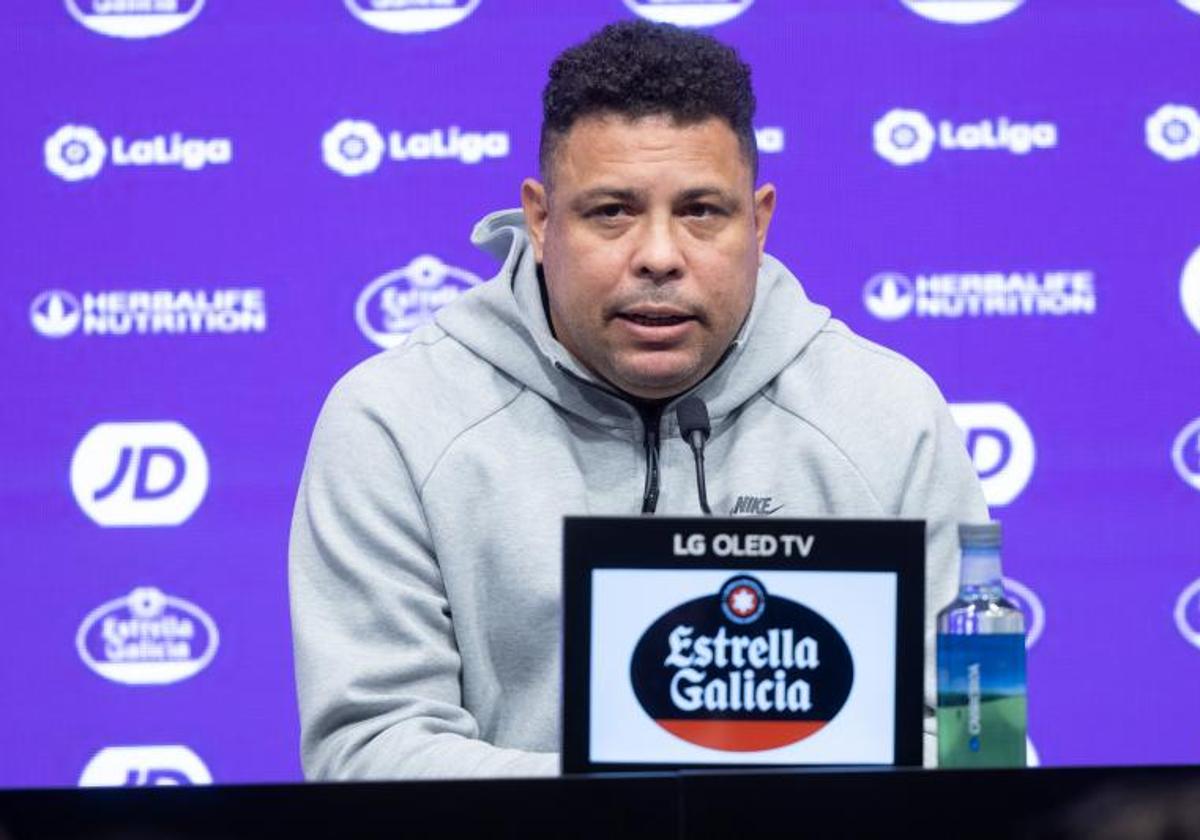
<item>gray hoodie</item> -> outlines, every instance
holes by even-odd
[[[304,769],[310,779],[551,775],[559,768],[561,529],[566,514],[636,515],[642,510],[647,471],[646,424],[636,408],[587,371],[553,338],[544,310],[533,256],[517,210],[487,216],[474,230],[473,242],[505,260],[497,276],[436,313],[436,322],[415,332],[405,344],[361,362],[334,386],[316,424],[297,499],[290,542],[290,585]],[[934,382],[910,361],[859,337],[808,298],[783,264],[764,257],[750,315],[718,368],[693,390],[708,406],[713,428],[707,447],[709,499],[715,514],[731,513],[740,496],[768,497],[786,517],[926,518],[927,522],[926,703],[934,705],[933,613],[952,598],[957,582],[957,522],[986,520],[986,505],[960,435]],[[699,514],[692,456],[668,403],[659,428],[659,515]]]

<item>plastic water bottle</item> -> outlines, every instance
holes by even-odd
[[[1024,616],[1007,598],[1003,592],[1000,556],[1001,532],[998,521],[975,525],[961,524],[958,531],[962,553],[960,590],[955,600],[937,615],[938,707],[937,711],[939,766],[950,768],[977,767],[1025,767],[1027,717]]]

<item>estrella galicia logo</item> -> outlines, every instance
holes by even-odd
[[[741,752],[766,750],[786,746],[813,735],[834,719],[848,699],[855,674],[849,647],[835,627],[820,614],[801,604],[779,596],[770,596],[760,581],[742,573],[726,581],[717,593],[680,604],[660,617],[645,631],[634,649],[630,674],[634,692],[644,711],[662,728],[685,741],[710,749]]]
[[[387,273],[371,282],[360,294],[356,302],[355,315],[359,327],[366,337],[384,350],[399,345],[413,330],[430,321],[437,310],[454,300],[467,290],[481,282],[480,278],[467,270],[451,266],[430,255],[417,256],[405,267]]]
[[[1200,490],[1200,418],[1197,418],[1182,429],[1175,439],[1172,448],[1172,460],[1178,474],[1184,481],[1196,490]]]
[[[626,7],[641,17],[656,22],[688,27],[714,26],[729,21],[745,12],[752,4],[754,0],[625,0]]]
[[[957,403],[949,406],[954,419],[964,436],[966,448],[976,469],[987,503],[991,506],[1009,505],[1023,491],[1032,476],[1036,458],[1033,436],[1023,418],[1010,406],[1004,403]]]
[[[1021,6],[1024,0],[901,0],[908,8],[925,18],[939,22],[958,24],[973,24],[991,21],[1009,14]]]
[[[78,298],[66,291],[56,289],[41,293],[35,298],[30,307],[30,320],[35,330],[44,337],[57,339],[68,336],[78,328],[82,317],[82,313]]]
[[[154,37],[171,33],[191,23],[204,7],[204,0],[65,0],[66,8],[73,18],[92,31],[108,36],[134,39]]]
[[[1149,149],[1168,161],[1176,162],[1200,155],[1200,113],[1192,106],[1176,104],[1165,104],[1147,118],[1145,126],[1146,141]]]
[[[1200,579],[1197,579],[1185,588],[1176,602],[1174,616],[1179,631],[1187,641],[1200,649]]]
[[[1196,330],[1200,333],[1200,248],[1197,248],[1186,263],[1181,276],[1180,285],[1180,297],[1185,315]]]
[[[1012,578],[1003,577],[1003,587],[1009,600],[1020,609],[1024,617],[1025,635],[1025,645],[1026,649],[1033,647],[1042,634],[1045,626],[1045,610],[1040,598],[1034,591],[1022,583]]]
[[[766,606],[765,592],[757,580],[749,576],[743,576],[729,580],[721,590],[721,604],[722,612],[728,620],[736,624],[751,624],[760,617]]]
[[[96,425],[85,434],[75,449],[70,466],[71,489],[77,502],[85,514],[99,525],[109,527],[169,526],[182,524],[195,512],[206,494],[209,476],[209,464],[204,450],[192,432],[177,421],[158,422],[107,422]]]
[[[207,785],[213,782],[209,769],[195,752],[183,745],[140,745],[106,747],[97,752],[84,768],[78,783],[80,787],[142,787]]]
[[[1030,123],[1013,120],[1005,116],[973,122],[955,123],[946,119],[939,120],[936,126],[922,111],[896,107],[884,115],[873,126],[874,148],[878,155],[896,166],[909,166],[925,162],[936,148],[946,151],[987,151],[1004,150],[1016,155],[1026,155],[1035,150],[1050,149],[1058,146],[1058,128],[1053,122]]]
[[[194,603],[165,594],[155,587],[146,586],[133,589],[128,595],[106,602],[88,614],[81,623],[76,636],[76,648],[83,662],[92,670],[106,679],[128,685],[170,684],[193,677],[209,664],[217,652],[219,637],[216,625],[210,616]]]
[[[115,167],[175,167],[194,172],[211,165],[223,165],[232,162],[232,140],[226,137],[199,138],[186,136],[180,132],[162,133],[148,137],[130,138],[116,134],[107,143],[92,126],[67,124],[61,127],[48,137],[44,144],[44,162],[48,171],[70,183],[93,178],[101,171],[106,159]]]
[[[868,311],[877,318],[887,321],[897,320],[907,316],[914,306],[915,297],[911,281],[904,275],[892,272],[884,272],[873,276],[864,287],[863,302]]]
[[[476,10],[482,0],[438,0],[434,2],[427,0],[345,0],[346,7],[357,19],[378,30],[393,33],[422,33],[445,28],[460,23]]]
[[[95,177],[102,167],[107,155],[107,146],[96,130],[89,126],[67,124],[61,127],[46,139],[44,146],[44,159],[47,169],[64,180],[72,182]]]

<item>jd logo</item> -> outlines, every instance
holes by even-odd
[[[206,492],[208,483],[208,462],[201,444],[187,428],[177,422],[129,422],[125,423],[102,423],[92,428],[79,443],[72,458],[70,473],[72,491],[79,506],[97,525],[121,527],[178,525],[187,520],[199,506]]]
[[[106,747],[100,750],[88,763],[81,775],[79,787],[138,787],[200,785],[213,783],[210,772],[201,759],[190,748],[180,745]]]
[[[979,476],[987,503],[993,506],[1008,505],[1021,493],[1031,478],[1035,462],[1035,449],[1032,435],[1025,421],[1009,405],[1002,403],[962,403],[949,405],[952,414],[963,433],[965,444]]]
[[[771,506],[772,496],[760,497],[740,495],[736,500],[730,511],[730,515],[771,515],[781,509],[784,505]]]

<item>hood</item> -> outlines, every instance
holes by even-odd
[[[503,210],[488,215],[475,226],[471,242],[504,262],[496,276],[436,313],[436,321],[449,335],[507,375],[563,409],[606,427],[642,426],[636,406],[590,372],[553,337],[542,302],[536,265],[520,210]],[[714,426],[764,388],[805,349],[831,316],[827,308],[810,302],[796,279],[778,260],[766,255],[760,268],[751,312],[718,368],[689,392],[704,400]],[[681,395],[669,401],[663,415],[668,433],[676,423],[672,407]]]

